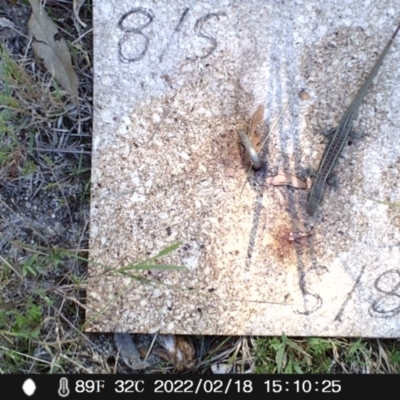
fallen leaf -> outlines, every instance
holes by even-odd
[[[174,335],[159,335],[158,340],[161,346],[167,351],[169,360],[174,366],[175,371],[179,372],[190,369],[194,366],[195,362],[195,351],[190,339],[184,336]]]
[[[155,349],[151,352],[161,358],[162,360],[166,361],[170,361],[169,353],[164,349],[158,348],[159,349]]]
[[[296,188],[302,189],[306,189],[307,187],[306,182],[305,182],[296,176],[294,175],[289,174],[283,171],[278,171],[277,175],[269,177],[266,179],[266,183],[271,184],[275,186],[290,186]]]
[[[30,33],[35,39],[32,44],[33,49],[37,57],[43,61],[44,65],[54,78],[72,97],[73,102],[78,105],[78,77],[73,68],[71,61],[71,55],[66,41],[59,33],[57,28],[44,9],[41,5],[40,0],[29,0],[32,8],[32,13],[28,23],[28,28]]]
[[[2,17],[0,17],[0,27],[3,28],[8,28],[15,29],[15,24],[11,21],[6,18]]]
[[[114,333],[114,341],[119,351],[120,356],[126,365],[134,370],[139,370],[144,369],[150,366],[149,363],[140,359],[140,353],[133,341],[131,335],[127,333]]]

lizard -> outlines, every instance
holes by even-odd
[[[353,120],[376,75],[396,36],[400,28],[400,23],[399,25],[389,40],[376,62],[366,79],[342,117],[337,127],[332,132],[332,137],[327,146],[318,170],[312,185],[311,190],[308,196],[306,208],[309,215],[313,215],[317,209],[322,197],[323,192],[326,181],[342,150],[346,142],[351,130]]]

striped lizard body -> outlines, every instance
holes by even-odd
[[[321,201],[324,188],[326,181],[344,146],[347,140],[352,127],[352,122],[368,90],[392,44],[400,28],[400,24],[392,35],[368,76],[344,114],[339,124],[333,133],[333,135],[326,149],[313,183],[307,201],[307,211],[310,215],[314,214],[318,206]]]

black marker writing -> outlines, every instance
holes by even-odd
[[[373,302],[369,310],[370,315],[374,317],[388,318],[397,315],[400,311],[400,270],[393,269],[385,272],[378,277],[375,281],[374,286],[377,292],[385,294]]]
[[[119,51],[119,57],[121,61],[125,63],[138,61],[142,59],[146,53],[149,45],[149,38],[141,31],[145,28],[151,24],[154,18],[152,11],[141,7],[133,9],[122,16],[117,26],[125,33],[118,43]],[[126,56],[123,46],[128,40],[132,40],[132,36],[138,35],[144,38],[143,50],[138,54]],[[125,20],[133,14],[141,14],[148,18],[148,21],[136,27],[132,27],[126,26]]]
[[[182,26],[184,20],[189,10],[189,8],[186,8],[181,16],[181,17],[174,31],[175,32],[179,32]],[[172,39],[169,39],[167,44],[159,58],[160,62],[162,62],[163,58],[165,53],[169,47],[171,43]]]
[[[201,37],[209,41],[211,44],[208,50],[205,54],[201,56],[196,56],[191,58],[187,58],[191,61],[194,61],[198,59],[202,59],[206,58],[212,54],[217,47],[217,43],[216,39],[206,32],[204,31],[203,27],[206,22],[212,18],[217,18],[218,20],[220,16],[226,16],[226,13],[210,13],[198,19],[196,22],[194,29],[196,32],[198,37]]]

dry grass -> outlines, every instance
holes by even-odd
[[[23,1],[0,0],[0,16],[13,21],[18,31],[0,30],[0,310],[0,373],[110,373],[130,371],[114,344],[112,334],[84,334],[86,263],[88,240],[92,97],[92,38],[91,1],[85,1],[78,15],[87,27],[80,24],[73,12],[72,1],[47,1],[46,10],[54,20],[63,21],[62,32],[69,44],[79,81],[80,102],[77,108],[33,55],[26,27],[30,9]],[[151,335],[137,335],[135,341],[143,355],[151,365],[149,371],[167,372],[182,371],[201,373],[219,370],[239,373],[308,372],[357,373],[399,373],[400,347],[398,340],[365,340],[317,338],[248,338],[196,337],[180,339],[179,344],[185,348],[187,360],[178,368],[176,358],[172,358]]]

